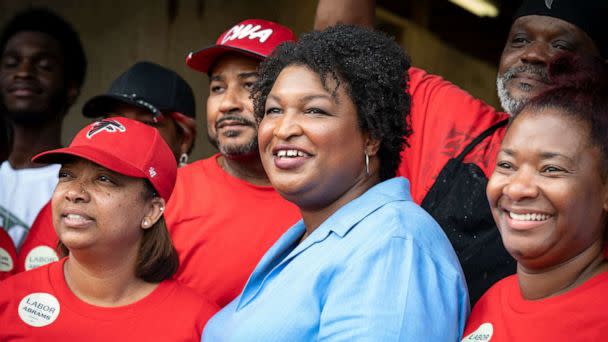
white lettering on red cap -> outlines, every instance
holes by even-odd
[[[100,132],[105,131],[110,133],[121,132],[125,132],[126,128],[118,121],[105,119],[97,122],[93,123],[90,129],[86,135],[89,140],[95,135]]]
[[[157,174],[154,168],[155,167],[150,167],[148,171],[151,178],[154,178]]]
[[[259,43],[263,43],[272,35],[273,31],[271,28],[260,30],[262,26],[258,25],[254,26],[250,24],[245,25],[236,25],[229,30],[225,35],[222,40],[221,44],[224,44],[228,41],[239,39],[243,39],[247,37],[252,40],[257,39],[261,42]]]

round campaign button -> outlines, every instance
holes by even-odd
[[[33,293],[24,297],[19,304],[18,313],[23,322],[33,327],[44,327],[54,322],[59,315],[60,309],[60,305],[56,297],[48,293]]]
[[[47,246],[39,246],[34,248],[28,253],[26,257],[24,266],[25,270],[30,270],[47,264],[59,260],[57,253],[51,248]]]

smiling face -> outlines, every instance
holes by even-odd
[[[130,177],[119,174],[86,160],[76,157],[74,160],[63,164],[59,174],[59,181],[52,198],[53,223],[59,238],[70,251],[79,250],[91,250],[117,253],[121,251],[129,250],[135,253],[138,249],[143,230],[151,227],[160,217],[159,206],[164,206],[164,201],[157,197],[146,196],[146,189],[143,179]]]
[[[608,192],[604,177],[603,157],[598,148],[590,144],[589,127],[566,116],[555,109],[550,108],[530,115],[525,109],[512,124],[505,135],[497,160],[496,168],[487,185],[487,193],[495,220],[501,233],[506,249],[520,264],[529,269],[543,269],[557,265],[576,256],[593,244],[603,242],[605,228]]]
[[[257,124],[253,112],[253,103],[250,97],[251,87],[258,77],[257,68],[259,64],[259,60],[239,54],[231,54],[220,57],[217,63],[210,72],[210,92],[207,102],[207,117],[208,137],[211,143],[225,156],[233,156],[250,155],[258,152],[257,145]]]
[[[47,34],[38,32],[23,31],[16,34],[7,42],[5,49],[2,53],[2,61],[0,67],[0,88],[3,102],[9,113],[15,122],[31,123],[44,122],[55,118],[64,106],[69,103],[64,72],[64,58],[58,41]],[[75,98],[76,87],[72,91]]]
[[[264,115],[259,128],[259,141],[261,158],[265,169],[272,184],[282,196],[302,208],[323,208],[337,201],[345,203],[352,199],[354,190],[365,178],[364,152],[367,136],[359,128],[356,107],[345,91],[343,81],[334,96],[323,87],[318,74],[306,67],[296,65],[287,67],[281,71],[267,98]],[[328,89],[334,89],[336,84],[328,77]]]
[[[599,51],[591,38],[583,31],[576,26],[560,19],[546,16],[531,15],[518,18],[512,26],[500,60],[497,81],[498,93],[503,109],[511,114],[518,112],[530,99],[547,89],[548,78],[546,69],[549,61],[558,53],[569,52],[591,56],[599,56]]]

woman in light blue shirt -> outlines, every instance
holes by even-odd
[[[407,124],[409,97],[406,92],[408,58],[395,42],[380,33],[352,26],[337,26],[323,31],[304,34],[298,42],[283,45],[260,67],[260,77],[253,90],[256,115],[260,120],[258,139],[262,161],[270,180],[279,193],[300,208],[303,219],[287,231],[265,255],[254,270],[241,294],[208,322],[203,335],[203,341],[455,341],[461,336],[469,308],[467,290],[463,275],[452,247],[437,223],[410,198],[408,180],[394,177],[410,129]]]

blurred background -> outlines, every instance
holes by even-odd
[[[221,33],[236,23],[247,18],[260,18],[278,22],[291,28],[297,35],[312,29],[317,0],[254,0],[103,0],[0,0],[0,26],[2,26],[17,12],[31,6],[48,8],[62,16],[79,32],[88,60],[87,73],[81,95],[64,121],[63,142],[67,145],[77,131],[90,121],[81,115],[82,105],[91,97],[105,92],[111,81],[135,62],[145,60],[155,62],[173,69],[185,78],[193,88],[197,101],[197,123],[199,132],[195,148],[190,161],[209,156],[215,152],[207,140],[205,120],[205,99],[208,93],[208,75],[193,71],[184,64],[187,53],[212,44]],[[430,72],[440,75],[498,108],[495,83],[498,60],[510,26],[512,15],[521,1],[491,0],[377,0],[376,27],[392,35],[412,56],[413,64]]]

